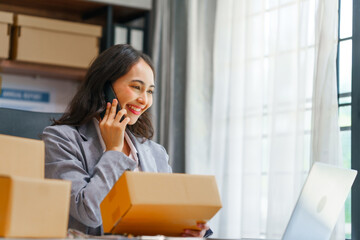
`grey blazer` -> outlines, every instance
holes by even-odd
[[[125,170],[132,170],[136,167],[136,163],[131,159],[121,152],[113,151],[103,152],[99,138],[95,127],[93,121],[79,127],[64,125],[51,126],[44,129],[42,137],[45,143],[45,178],[63,179],[72,181],[70,206],[69,227],[92,235],[99,235],[103,234],[101,214],[99,206],[101,202]],[[150,140],[146,140],[143,144],[141,139],[135,137],[131,132],[127,132],[138,152],[139,163],[142,171],[151,172],[172,172],[171,168],[168,163],[168,156],[165,149],[160,145]]]

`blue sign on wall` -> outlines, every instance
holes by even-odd
[[[12,100],[28,101],[35,102],[42,102],[46,103],[50,101],[50,94],[47,92],[34,91],[24,90],[15,89],[3,88],[0,93],[0,98]]]

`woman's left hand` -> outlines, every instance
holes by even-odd
[[[203,223],[199,223],[198,222],[197,227],[201,229],[202,230],[185,229],[183,233],[182,232],[182,237],[195,237],[202,238],[205,234],[209,227],[207,224]]]

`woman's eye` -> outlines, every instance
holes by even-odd
[[[140,90],[140,86],[131,86],[134,88],[138,90]]]
[[[148,90],[149,95],[150,94],[153,94],[155,92],[152,90]]]

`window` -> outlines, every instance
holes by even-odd
[[[358,1],[348,0],[339,0],[339,33],[337,66],[338,84],[339,121],[341,142],[342,146],[343,164],[345,168],[351,168],[359,170],[359,164],[355,162],[360,156],[356,146],[359,141],[359,132],[358,128],[359,120],[358,114],[353,114],[358,112],[357,105],[359,92],[356,80],[359,74],[356,66],[359,66],[359,61],[360,53],[354,50],[359,46],[358,30],[355,30],[359,24],[359,19],[356,14],[360,5]],[[355,203],[359,202],[360,196],[357,190],[357,179],[353,187],[352,192],[346,201],[345,206],[345,235],[346,239],[357,239],[360,234],[360,229],[356,228],[359,217],[359,212]]]
[[[360,74],[360,1],[352,1],[353,5],[353,14],[352,49],[352,65],[351,98],[351,163],[351,167],[359,172],[360,168],[360,107],[359,103],[360,99],[360,80],[359,82]],[[352,239],[358,239],[360,236],[360,228],[358,227],[360,223],[360,189],[359,174],[352,188],[351,198],[351,202],[357,204],[352,204],[351,209],[351,235]]]

